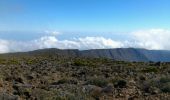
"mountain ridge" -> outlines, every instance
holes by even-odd
[[[24,52],[8,53],[4,54],[0,54],[0,56],[20,56],[25,55],[29,56],[44,55],[50,55],[54,56],[56,55],[64,57],[82,57],[99,58],[107,58],[120,61],[129,61],[146,62],[151,61],[156,62],[160,61],[161,62],[170,62],[170,51],[166,50],[150,50],[139,48],[121,48],[103,49],[91,49],[87,50],[69,49],[62,49],[52,48],[49,48],[45,49],[40,49],[32,51]]]

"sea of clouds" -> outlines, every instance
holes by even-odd
[[[63,39],[65,40],[60,40],[56,37],[58,37],[58,34],[62,34],[62,33],[54,31],[55,32],[46,32],[51,34],[49,34],[41,37],[40,38],[28,41],[18,41],[10,40],[0,39],[0,53],[14,52],[18,52],[34,50],[38,49],[49,48],[69,49],[78,49],[82,50],[89,49],[94,49],[121,48],[129,48],[127,47],[141,48],[157,50],[170,50],[170,42],[169,44],[170,38],[170,30],[162,29],[151,29],[147,30],[140,30],[131,32],[126,34],[127,36],[128,34],[131,38],[131,40],[114,40],[110,38],[101,37],[91,37],[87,36],[82,38],[75,38],[71,40]]]

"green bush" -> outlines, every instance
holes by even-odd
[[[86,62],[82,60],[75,60],[74,63],[75,66],[83,66],[87,65],[87,62]]]

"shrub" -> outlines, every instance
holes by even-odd
[[[127,82],[124,80],[117,80],[119,81],[115,82],[114,87],[117,88],[125,88],[127,86]]]
[[[169,82],[165,84],[164,85],[162,89],[161,88],[162,92],[166,93],[170,93],[170,82]]]
[[[141,71],[147,73],[154,72],[158,72],[158,69],[154,67],[149,67],[144,69]]]
[[[88,84],[95,85],[101,87],[105,87],[108,83],[108,81],[106,79],[102,78],[93,78],[89,80],[88,83]]]
[[[71,94],[65,94],[65,96],[59,96],[53,97],[53,100],[78,100],[75,98],[77,97]]]
[[[5,59],[1,59],[0,57],[0,64],[5,64],[6,62],[6,60]]]
[[[18,60],[16,59],[12,59],[8,61],[8,64],[11,64],[16,65],[20,64]]]
[[[73,84],[77,84],[77,80],[76,79],[72,79],[65,78],[61,79],[59,81],[51,83],[53,85],[66,84],[64,83]]]
[[[87,65],[87,62],[86,62],[82,60],[75,60],[74,63],[75,66],[83,66]]]
[[[170,82],[170,78],[168,77],[162,77],[160,80],[161,83],[165,83]]]

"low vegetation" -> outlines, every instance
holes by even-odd
[[[63,57],[55,56],[40,55],[36,56],[30,56],[0,57],[0,100],[55,100],[146,100],[168,100],[170,97],[170,63],[166,63],[156,62],[158,63],[150,62],[146,63],[142,62],[134,62],[114,61],[109,59],[101,58],[79,58]]]

